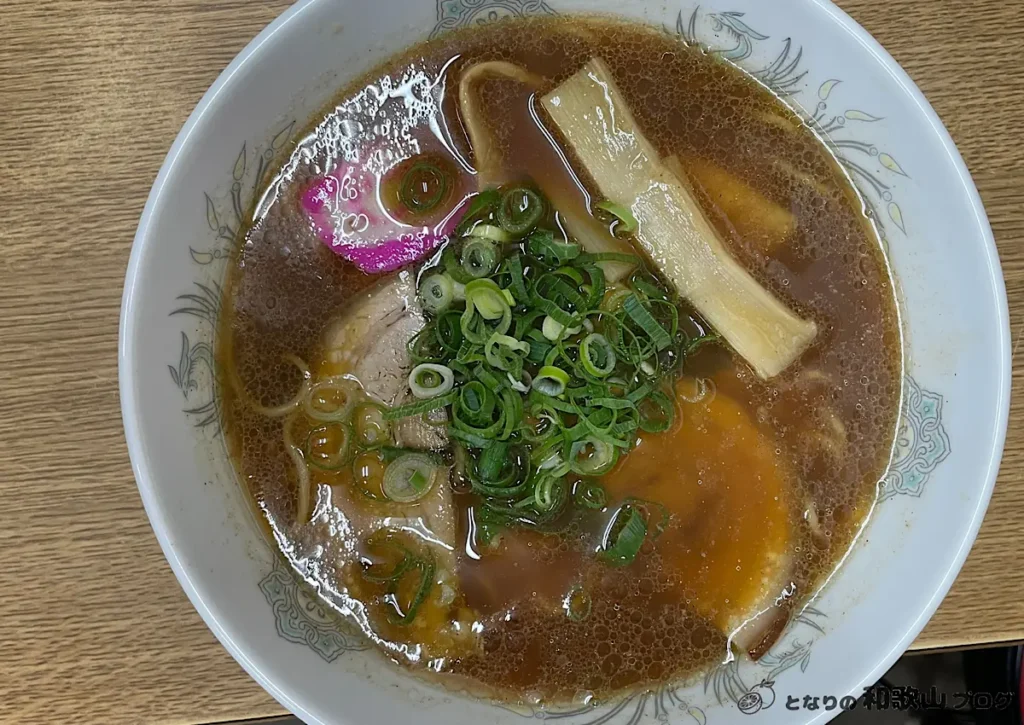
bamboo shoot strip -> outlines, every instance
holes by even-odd
[[[640,225],[636,237],[645,251],[696,309],[764,380],[776,376],[802,355],[817,335],[815,322],[801,319],[765,289],[731,256],[684,183],[663,165],[657,152],[641,132],[604,62],[595,57],[580,71],[541,99],[544,107],[603,196],[630,208]]]
[[[502,61],[486,61],[471,66],[461,75],[458,92],[461,117],[472,147],[476,168],[478,189],[482,191],[513,180],[506,177],[500,151],[496,146],[484,115],[479,107],[478,83],[487,79],[503,79],[518,82],[537,92],[544,84],[543,78],[516,65]],[[584,205],[573,195],[562,190],[559,185],[549,183],[546,174],[534,174],[536,183],[558,211],[568,233],[591,254],[633,252],[628,243],[614,237],[606,226],[591,215]],[[601,266],[609,282],[616,282],[633,272],[633,266],[619,262],[601,262]]]
[[[711,200],[724,215],[731,226],[740,237],[755,245],[761,252],[768,254],[791,238],[796,230],[796,219],[793,213],[768,198],[743,180],[722,168],[701,158],[688,158],[685,167],[678,156],[673,155],[662,160],[663,165],[684,182],[692,181],[704,190]]]

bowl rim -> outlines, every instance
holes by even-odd
[[[926,605],[890,650],[880,656],[873,667],[857,686],[855,693],[877,682],[914,641],[937,610],[961,570],[976,539],[989,505],[1002,459],[1008,423],[1012,377],[1009,314],[1005,283],[995,239],[979,192],[962,156],[948,130],[921,90],[897,61],[865,28],[830,0],[809,0],[849,33],[878,63],[907,96],[912,99],[941,143],[971,204],[978,233],[983,244],[989,279],[996,298],[999,330],[997,343],[998,347],[999,389],[996,410],[996,427],[989,451],[982,492],[971,515],[971,522],[958,546],[957,552]],[[823,712],[809,721],[808,725],[826,722],[832,714]]]
[[[142,212],[129,257],[119,319],[118,370],[122,420],[132,468],[143,505],[163,553],[190,602],[217,639],[250,676],[281,705],[307,723],[324,723],[288,692],[276,684],[247,653],[248,643],[232,637],[205,601],[186,564],[179,558],[168,532],[168,516],[155,497],[155,479],[143,444],[134,385],[136,375],[131,354],[135,346],[134,326],[138,278],[146,251],[151,244],[150,232],[155,211],[162,202],[169,177],[178,170],[180,156],[200,122],[209,113],[238,71],[268,42],[320,0],[299,0],[272,21],[233,58],[198,102],[177,135],[162,164]],[[984,251],[989,281],[995,295],[998,311],[998,373],[997,424],[987,456],[983,487],[969,525],[948,568],[925,607],[893,646],[880,656],[854,691],[873,684],[902,655],[935,613],[959,573],[978,534],[992,495],[1002,457],[1008,424],[1012,372],[1009,318],[1006,288],[995,240],[979,193],[967,167],[948,130],[916,84],[894,58],[855,19],[828,0],[804,0],[826,13],[842,30],[850,34],[915,104],[944,148],[974,213],[974,223]],[[807,724],[823,723],[834,714],[822,711]]]
[[[162,201],[168,179],[177,169],[182,152],[196,128],[213,107],[239,70],[267,43],[320,0],[299,0],[272,21],[236,55],[202,96],[178,133],[161,166],[142,212],[133,241],[126,273],[119,324],[118,361],[119,391],[123,425],[133,472],[145,511],[164,555],[188,599],[220,643],[253,679],[282,706],[305,722],[326,725],[259,668],[257,662],[248,655],[248,644],[232,637],[208,605],[190,574],[189,568],[179,557],[169,535],[167,512],[161,507],[155,496],[155,480],[144,448],[138,412],[138,400],[135,394],[135,373],[131,353],[134,348],[134,324],[138,278],[145,254],[155,211]]]

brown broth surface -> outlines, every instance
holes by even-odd
[[[249,398],[269,406],[288,399],[301,381],[297,369],[281,357],[290,354],[316,364],[322,331],[354,295],[378,281],[329,251],[314,234],[297,201],[309,180],[334,166],[344,134],[358,133],[338,109],[366,90],[416,74],[444,80],[442,135],[412,128],[421,153],[442,154],[455,170],[473,162],[454,99],[460,71],[480,60],[508,60],[546,78],[548,91],[597,54],[607,62],[644,132],[663,156],[678,155],[703,207],[739,261],[782,300],[818,324],[818,338],[799,363],[767,383],[724,347],[707,348],[689,360],[679,384],[679,415],[672,431],[643,438],[605,479],[611,509],[630,495],[660,502],[671,512],[670,523],[631,566],[616,570],[595,562],[593,552],[608,512],[578,519],[559,537],[509,530],[495,552],[475,552],[468,537],[474,496],[456,491],[460,544],[455,553],[462,617],[479,631],[479,650],[426,660],[414,645],[431,637],[428,621],[405,633],[363,617],[361,624],[395,661],[463,678],[511,700],[579,701],[698,672],[725,657],[729,620],[759,597],[764,573],[782,558],[787,562],[785,582],[795,601],[804,601],[847,550],[867,515],[889,460],[900,399],[902,354],[894,294],[879,241],[853,189],[824,144],[773,94],[735,68],[658,30],[599,19],[517,19],[450,34],[411,49],[346,88],[295,150],[251,228],[245,231],[226,295],[220,338],[220,362]],[[282,421],[257,414],[239,395],[226,393],[223,406],[236,466],[279,548],[295,569],[340,611],[359,611],[360,592],[347,584],[345,511],[353,495],[341,480],[321,478],[320,516],[307,525],[295,521],[295,475],[282,441]],[[578,197],[584,193],[538,124],[539,104],[526,88],[510,81],[487,81],[479,88],[510,179],[543,178]],[[745,214],[722,179],[740,181],[793,218],[796,228],[784,239]],[[563,602],[579,586],[591,597],[591,613],[581,622],[566,617]],[[463,171],[465,189],[475,191],[475,181]]]

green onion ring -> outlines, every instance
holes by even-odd
[[[409,386],[412,393],[416,398],[423,400],[447,394],[454,388],[454,373],[448,366],[430,363],[423,363],[415,367],[411,372],[408,379]]]
[[[568,460],[571,470],[582,476],[600,476],[610,471],[617,463],[619,454],[615,446],[595,436],[589,436],[572,444]],[[580,454],[592,451],[587,458],[580,460]]]
[[[385,472],[382,488],[385,495],[389,500],[399,503],[413,503],[425,497],[433,487],[439,470],[433,459],[424,454],[411,453],[401,456],[389,464]]]
[[[456,235],[463,236],[470,232],[477,223],[491,215],[500,200],[500,192],[496,189],[489,189],[473,196],[462,219],[457,226],[455,230]]]
[[[303,398],[303,407],[307,416],[313,420],[324,422],[330,422],[346,420],[349,416],[358,394],[358,383],[346,376],[336,376],[319,381],[313,384],[305,394]],[[328,396],[341,397],[341,402],[332,401]]]
[[[619,220],[619,225],[623,232],[630,234],[635,233],[639,228],[639,223],[631,210],[623,205],[608,201],[604,201],[595,205],[597,209],[610,213]]]
[[[590,375],[601,378],[606,377],[614,371],[617,360],[611,345],[604,335],[597,333],[592,333],[583,339],[579,347],[579,355],[580,363],[586,372]]]
[[[345,466],[348,462],[351,449],[351,433],[348,425],[332,422],[313,429],[308,435],[303,452],[306,460],[311,465],[324,471],[335,471]],[[340,432],[341,442],[328,451],[320,450],[330,442],[328,437],[333,433]]]
[[[599,554],[600,558],[613,567],[620,567],[628,565],[634,561],[639,553],[647,534],[647,525],[641,513],[635,508],[625,504],[615,514],[607,530],[605,541]]]
[[[513,236],[500,227],[488,224],[481,224],[473,228],[471,235],[472,237],[486,239],[498,243],[506,243],[514,241]]]
[[[538,374],[534,379],[532,385],[533,389],[547,396],[556,397],[562,394],[565,390],[566,386],[570,379],[569,375],[563,370],[557,367],[551,366],[545,366],[540,369]]]
[[[474,236],[467,239],[463,246],[461,256],[461,264],[463,269],[470,278],[475,279],[486,277],[494,271],[499,261],[499,251],[496,243],[490,239]]]
[[[600,510],[607,504],[607,495],[604,488],[598,482],[585,479],[581,479],[575,486],[574,495],[575,501],[585,508],[593,510]]]
[[[675,402],[663,391],[657,390],[642,400],[637,406],[640,413],[639,428],[649,433],[659,433],[670,429],[674,423],[676,412]]]
[[[436,315],[446,310],[454,302],[454,281],[448,275],[440,274],[434,274],[421,281],[419,288],[419,296],[422,306],[425,311]]]
[[[437,165],[426,161],[421,161],[412,165],[403,176],[399,190],[399,199],[408,210],[416,214],[428,213],[437,207],[444,199],[450,187],[450,181],[447,173]],[[426,198],[421,198],[421,194],[427,194]]]
[[[401,558],[389,573],[379,574],[373,571],[380,565],[371,565],[362,569],[362,576],[370,582],[379,583],[388,583],[397,581],[409,568],[416,557],[403,545],[396,541],[392,533],[384,529],[379,529],[367,538],[365,544],[368,549],[384,552],[392,551],[401,554]]]
[[[518,370],[522,369],[522,358],[515,353],[528,353],[531,349],[529,343],[523,342],[507,335],[493,334],[485,346],[485,358],[490,365],[500,370],[507,371],[514,371],[518,362]]]
[[[497,219],[502,228],[509,233],[516,236],[521,236],[534,228],[544,215],[545,211],[545,202],[538,193],[528,187],[515,187],[503,193],[497,208]]]

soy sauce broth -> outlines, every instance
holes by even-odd
[[[611,505],[630,496],[659,500],[671,513],[671,524],[631,567],[609,569],[594,562],[594,542],[607,522],[607,512],[584,517],[559,536],[509,530],[497,551],[476,551],[472,539],[474,496],[457,491],[458,535],[455,558],[463,624],[479,634],[478,651],[426,659],[418,645],[431,637],[431,622],[403,631],[355,616],[383,651],[397,661],[502,698],[550,703],[586,700],[699,672],[726,657],[727,637],[721,626],[738,603],[756,599],[762,569],[783,556],[789,563],[785,583],[795,602],[806,600],[851,544],[864,519],[888,464],[900,401],[902,353],[894,293],[880,244],[859,200],[823,143],[772,93],[733,67],[656,29],[596,19],[547,18],[510,20],[460,31],[413,48],[345,88],[292,154],[254,224],[245,231],[226,294],[220,337],[220,362],[250,399],[268,407],[290,398],[301,375],[282,355],[316,361],[323,329],[346,305],[378,281],[326,249],[298,205],[308,181],[335,165],[343,134],[359,133],[338,119],[341,104],[420,73],[444,93],[438,125],[411,129],[421,154],[436,156],[460,176],[459,194],[475,191],[471,149],[463,131],[455,94],[460,71],[481,60],[508,60],[546,78],[548,91],[597,54],[607,62],[644,132],[664,157],[676,155],[689,174],[698,199],[738,260],[773,293],[818,325],[818,338],[798,364],[766,383],[724,347],[708,347],[690,360],[677,386],[679,413],[674,429],[642,439],[605,480]],[[358,615],[364,608],[343,564],[350,551],[352,490],[333,478],[320,480],[321,516],[308,525],[296,521],[295,476],[282,440],[282,422],[257,414],[231,384],[222,400],[234,461],[273,540],[297,571],[335,608]],[[588,180],[568,169],[532,92],[511,81],[482,82],[480,91],[508,180],[538,179],[586,202]],[[744,184],[792,217],[793,230],[783,242],[754,219],[739,218],[719,182],[723,174]],[[587,617],[566,616],[575,605],[587,609]],[[385,182],[381,199],[398,194]]]

